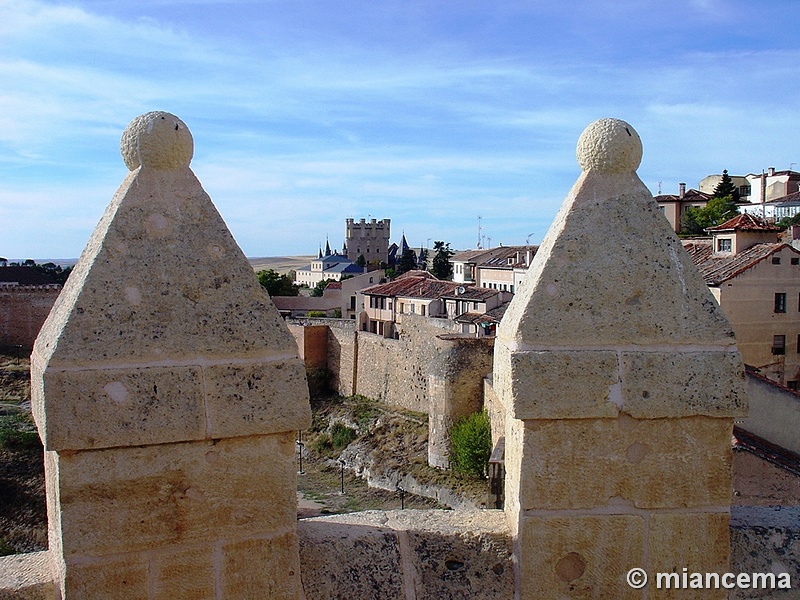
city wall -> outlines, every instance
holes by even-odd
[[[32,349],[35,340],[45,320],[61,290],[59,286],[1,286],[0,291],[0,347],[11,347],[19,345],[28,351]]]

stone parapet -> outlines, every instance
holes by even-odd
[[[404,510],[400,511],[372,511],[305,520],[298,522],[303,588],[307,600],[327,600],[331,598],[404,598],[408,599],[437,598],[442,600],[471,598],[510,600],[513,596],[513,575],[511,541],[503,513],[495,510],[469,511]]]
[[[193,140],[183,121],[167,113],[149,113],[133,121],[122,137],[122,155],[131,171],[112,200],[42,328],[31,356],[33,413],[44,445],[51,567],[61,598],[173,599],[178,598],[297,598],[300,591],[296,519],[296,479],[294,431],[310,426],[310,409],[305,370],[292,336],[189,165]]]
[[[621,121],[606,118],[587,127],[578,143],[578,160],[584,170],[567,197],[498,329],[492,387],[502,408],[495,415],[505,415],[505,509],[515,541],[516,597],[520,599],[609,598],[642,598],[642,591],[628,586],[624,575],[635,566],[651,572],[673,570],[678,565],[697,571],[727,572],[729,553],[728,527],[731,481],[731,439],[733,418],[747,413],[743,368],[730,325],[635,171],[641,158],[641,142],[632,127]]]

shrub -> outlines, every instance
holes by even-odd
[[[341,423],[337,422],[333,424],[331,431],[331,438],[333,446],[337,450],[342,449],[349,445],[356,437],[356,432],[355,430],[344,425]]]
[[[454,469],[462,473],[479,477],[484,477],[487,464],[491,454],[491,432],[488,414],[485,410],[480,412],[473,413],[457,421],[451,428],[449,433],[450,439],[450,462]]]
[[[325,454],[333,449],[333,445],[331,437],[328,433],[321,433],[314,441],[312,447],[317,454]]]

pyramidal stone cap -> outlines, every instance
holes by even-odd
[[[498,328],[495,352],[495,384],[500,398],[517,418],[557,418],[616,417],[621,411],[640,418],[674,417],[697,414],[713,416],[740,415],[746,408],[741,361],[729,323],[655,201],[636,173],[642,157],[642,144],[638,133],[625,121],[608,118],[590,124],[579,138],[576,155],[583,171],[566,198]]]
[[[268,434],[304,428],[311,419],[304,365],[297,355],[296,343],[228,228],[189,166],[194,148],[190,129],[177,117],[167,112],[151,112],[134,119],[122,135],[121,154],[130,171],[108,206],[38,336],[32,356],[32,405],[46,450],[86,449]]]

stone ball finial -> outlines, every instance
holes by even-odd
[[[121,139],[121,153],[126,166],[132,171],[141,166],[162,170],[169,170],[189,166],[193,155],[193,138],[185,123],[175,115],[162,111],[152,111],[144,114],[134,119],[126,128]]]
[[[578,140],[577,149],[577,159],[583,171],[594,171],[614,173],[635,172],[641,161],[643,152],[641,140],[638,134],[631,125],[622,120],[611,118],[605,118],[594,122],[585,129]]]

